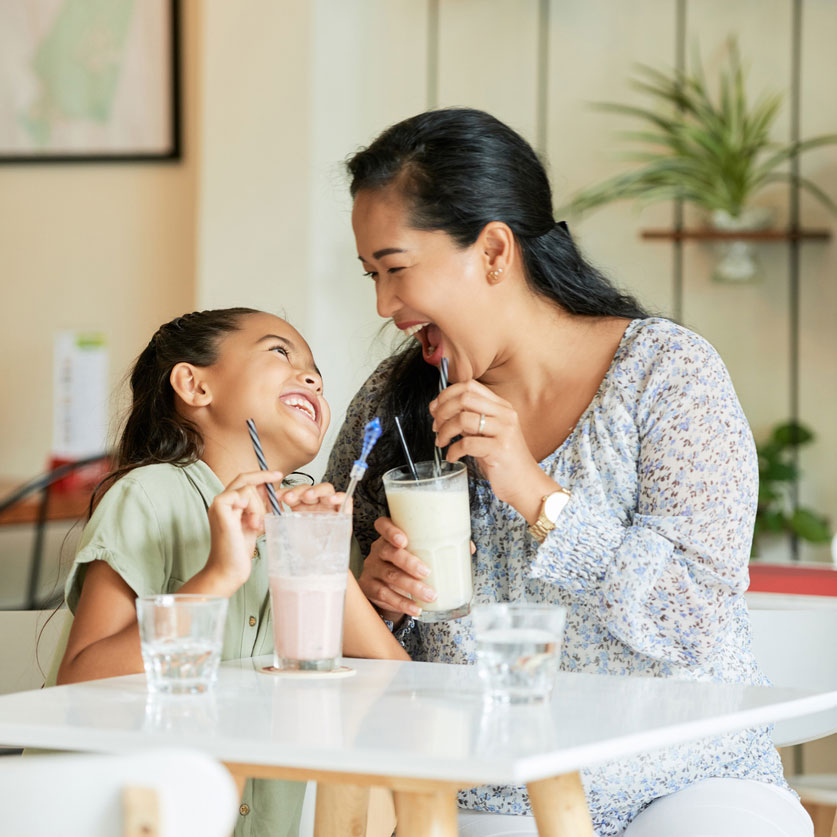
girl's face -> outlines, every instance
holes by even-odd
[[[213,427],[220,430],[247,434],[246,419],[253,417],[270,467],[291,470],[308,462],[318,453],[330,420],[330,409],[323,395],[322,379],[309,347],[299,333],[282,319],[269,314],[260,313],[243,316],[237,331],[231,333],[220,342],[217,362],[202,371],[212,395],[208,414]],[[206,434],[213,429],[202,428]]]
[[[491,340],[491,329],[486,327],[500,313],[494,310],[494,301],[487,292],[486,259],[479,239],[470,248],[460,248],[447,233],[440,231],[421,231],[410,227],[403,201],[393,189],[359,191],[354,203],[352,221],[360,260],[366,272],[375,282],[378,314],[392,319],[399,329],[416,337],[422,344],[424,360],[437,366],[444,355],[449,359],[451,380],[460,381],[480,377],[494,362],[496,349]]]

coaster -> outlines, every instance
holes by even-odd
[[[350,677],[356,675],[356,670],[347,666],[343,665],[336,669],[328,671],[323,671],[292,669],[279,669],[271,665],[257,669],[262,673],[296,679],[337,679]]]

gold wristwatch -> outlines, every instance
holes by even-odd
[[[560,487],[555,491],[542,497],[539,515],[536,521],[528,527],[529,534],[541,544],[550,532],[555,528],[557,518],[571,497],[571,492],[563,487]]]

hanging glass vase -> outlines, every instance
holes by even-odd
[[[757,255],[756,241],[743,239],[727,239],[715,246],[717,259],[712,276],[716,281],[726,283],[737,283],[752,282],[760,279],[760,267]],[[750,232],[768,229],[773,223],[773,210],[765,207],[753,207],[742,211],[738,216],[733,216],[725,210],[714,210],[711,216],[711,224],[714,229],[721,232]]]

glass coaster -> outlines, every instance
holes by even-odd
[[[294,669],[279,669],[271,665],[264,667],[258,669],[261,673],[298,679],[330,679],[350,677],[356,675],[356,670],[347,666],[342,665],[336,669],[325,671]]]

